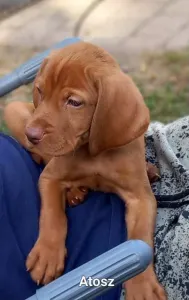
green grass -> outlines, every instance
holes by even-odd
[[[166,123],[189,114],[189,48],[181,51],[176,51],[166,52],[162,54],[147,56],[142,60],[140,66],[133,75],[133,78],[141,91],[144,97],[145,101],[149,108],[151,113],[151,119],[160,121]]]
[[[152,120],[158,120],[167,123],[171,121],[189,114],[189,84],[188,82],[188,87],[186,87],[181,90],[176,90],[173,84],[171,84],[168,82],[163,85],[157,89],[155,89],[151,91],[150,92],[145,90],[145,87],[141,86],[141,91],[144,96],[145,100],[146,103],[150,110]]]

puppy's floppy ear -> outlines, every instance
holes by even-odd
[[[143,134],[147,130],[150,120],[149,111],[145,104],[142,96],[132,80],[122,72],[118,70],[113,75],[107,76],[99,80],[99,91],[98,100],[91,126],[89,140],[89,152],[94,156],[106,150],[122,146],[129,143]]]

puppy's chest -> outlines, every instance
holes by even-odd
[[[84,176],[72,178],[74,179],[70,181],[69,180],[69,185],[72,186],[78,187],[81,186],[85,186],[92,189],[93,190],[108,192],[115,192],[116,180],[114,180],[113,176],[109,176],[108,174],[104,174],[104,172],[102,172],[95,170],[97,171],[91,172],[89,173],[91,174],[85,174],[87,175],[81,174]]]
[[[114,186],[115,186],[115,183],[112,182],[111,177],[104,173],[99,171],[100,172],[96,171],[94,174],[85,179],[86,181],[86,185],[88,182],[88,187],[89,185],[91,189],[99,191],[110,192],[112,191]]]
[[[116,167],[115,161],[114,163],[105,159],[101,160],[102,159],[87,159],[87,157],[84,159],[79,159],[71,162],[67,164],[64,169],[62,180],[64,184],[68,187],[74,187],[85,186],[94,190],[98,190],[106,192],[116,192],[115,187],[119,185],[122,181],[119,170]]]

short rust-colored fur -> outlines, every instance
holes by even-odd
[[[34,82],[33,99],[33,104],[17,102],[9,104],[5,110],[5,119],[13,135],[33,154],[36,159],[42,158],[46,166],[40,177],[39,184],[42,205],[41,209],[39,237],[29,255],[26,264],[34,280],[45,284],[62,274],[66,252],[64,245],[67,233],[67,222],[64,210],[66,198],[66,190],[83,186],[91,189],[117,193],[123,200],[127,207],[126,219],[128,236],[129,239],[139,239],[143,240],[153,247],[153,237],[156,214],[156,202],[151,189],[146,170],[144,136],[150,121],[149,112],[138,89],[130,78],[122,72],[115,60],[104,50],[89,43],[80,42],[62,49],[52,52],[44,62]],[[125,283],[127,294],[127,300],[164,300],[166,297],[163,289],[157,280],[151,264],[146,271]],[[33,139],[33,143],[28,141],[31,134]]]

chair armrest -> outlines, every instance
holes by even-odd
[[[86,279],[90,277],[99,279],[108,278],[114,279],[113,283],[114,286],[131,278],[144,271],[152,260],[152,248],[145,243],[139,240],[132,240],[123,243],[116,247],[97,257],[81,266],[57,279],[51,283],[37,290],[35,295],[27,299],[28,300],[90,300],[113,287],[100,285],[98,286],[92,286],[80,285],[82,277],[85,276]]]
[[[47,50],[37,55],[16,69],[11,73],[1,78],[0,79],[0,97],[1,97],[14,90],[22,85],[27,84],[33,81],[39,69],[42,62],[49,54],[53,49],[58,49],[80,41],[80,40],[81,39],[73,37],[75,38],[68,38],[57,44],[56,44]]]

